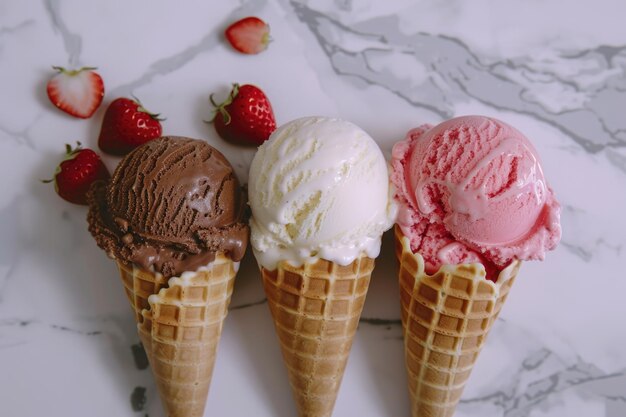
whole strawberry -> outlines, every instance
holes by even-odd
[[[93,67],[84,67],[77,70],[70,70],[60,67],[54,66],[53,68],[58,72],[47,82],[47,93],[50,100],[57,108],[75,117],[82,118],[88,118],[92,116],[101,103],[104,95],[104,86],[102,78],[93,70],[97,69]]]
[[[228,27],[225,31],[225,37],[234,49],[245,54],[256,54],[266,50],[270,40],[270,28],[264,21],[256,17],[246,17],[235,22]]]
[[[56,191],[60,197],[72,203],[83,205],[87,205],[86,195],[92,183],[98,180],[104,180],[109,178],[110,174],[100,158],[93,150],[81,148],[79,141],[76,148],[72,148],[68,143],[66,146],[66,157],[58,166],[53,179],[42,181],[48,183],[54,181]]]
[[[211,94],[210,100],[215,108],[214,117],[212,121],[219,136],[228,141],[239,144],[258,146],[269,138],[270,134],[277,128],[271,104],[265,94],[257,86],[234,84],[229,96],[222,104],[216,104]]]
[[[115,155],[124,155],[141,145],[149,141],[160,137],[162,133],[162,128],[158,114],[154,114],[145,109],[138,100],[133,100],[126,98],[118,98],[111,103],[107,109],[104,117],[98,141],[98,145],[104,152]]]

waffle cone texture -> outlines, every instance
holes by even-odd
[[[412,417],[452,417],[461,397],[463,390],[492,325],[496,320],[522,263],[516,261],[500,272],[496,283],[486,279],[484,268],[478,264],[445,265],[432,276],[424,272],[424,261],[421,255],[412,253],[409,240],[396,225],[395,229],[396,253],[400,265],[399,280],[406,366],[407,370],[412,413]]]
[[[323,259],[297,267],[283,261],[279,263],[276,269],[271,271],[261,267],[264,287],[280,344],[297,408],[300,417],[324,417],[331,416],[359,321],[374,265],[374,259],[362,256],[345,267]]]
[[[219,253],[211,264],[194,272],[185,272],[179,277],[167,279],[161,276],[118,261],[118,266],[127,296],[135,313],[139,335],[148,357],[167,417],[199,417],[203,415],[214,366],[217,348],[231,296],[238,264]]]

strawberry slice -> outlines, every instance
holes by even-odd
[[[245,54],[257,54],[267,49],[270,39],[269,35],[270,31],[269,25],[262,20],[256,17],[246,17],[230,25],[225,31],[225,36],[229,43],[238,51]]]
[[[82,149],[79,141],[76,148],[72,148],[68,143],[66,146],[66,154],[65,158],[58,166],[53,179],[42,181],[45,183],[55,182],[55,189],[59,196],[67,201],[75,204],[86,205],[87,203],[86,195],[92,183],[98,180],[105,180],[109,178],[110,174],[100,158],[92,149]]]
[[[50,100],[57,108],[75,117],[85,119],[91,117],[100,105],[104,95],[104,84],[100,75],[93,70],[97,69],[93,67],[85,67],[75,70],[68,70],[62,67],[53,66],[57,73],[47,82],[47,93]]]

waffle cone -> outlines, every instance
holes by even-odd
[[[118,265],[127,296],[135,313],[140,338],[146,351],[167,417],[199,417],[203,415],[212,375],[218,344],[231,296],[238,264],[219,254],[210,265],[168,280],[161,276],[118,261]]]
[[[362,256],[347,266],[342,266],[326,260],[295,267],[286,262],[280,262],[275,270],[271,271],[261,267],[264,286],[297,407],[300,417],[316,417],[331,416],[364,303],[375,260]]]
[[[424,273],[424,262],[422,256],[411,251],[409,239],[402,234],[400,228],[395,226],[396,254],[400,264],[399,279],[406,366],[408,374],[412,413],[412,417],[449,417],[453,415],[478,355],[485,343],[486,338],[504,303],[520,267],[519,260],[502,270],[495,283],[486,279],[484,269],[479,264],[445,265],[434,276]]]

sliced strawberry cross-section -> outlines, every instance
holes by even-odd
[[[50,100],[57,108],[75,117],[82,118],[87,118],[91,117],[100,105],[104,95],[104,84],[100,75],[94,71],[96,67],[85,67],[75,70],[68,70],[62,67],[52,67],[58,72],[47,82],[47,93]]]
[[[238,51],[245,54],[257,54],[267,49],[270,39],[270,30],[269,25],[262,20],[256,17],[246,17],[230,25],[225,32],[225,36],[229,43]]]

